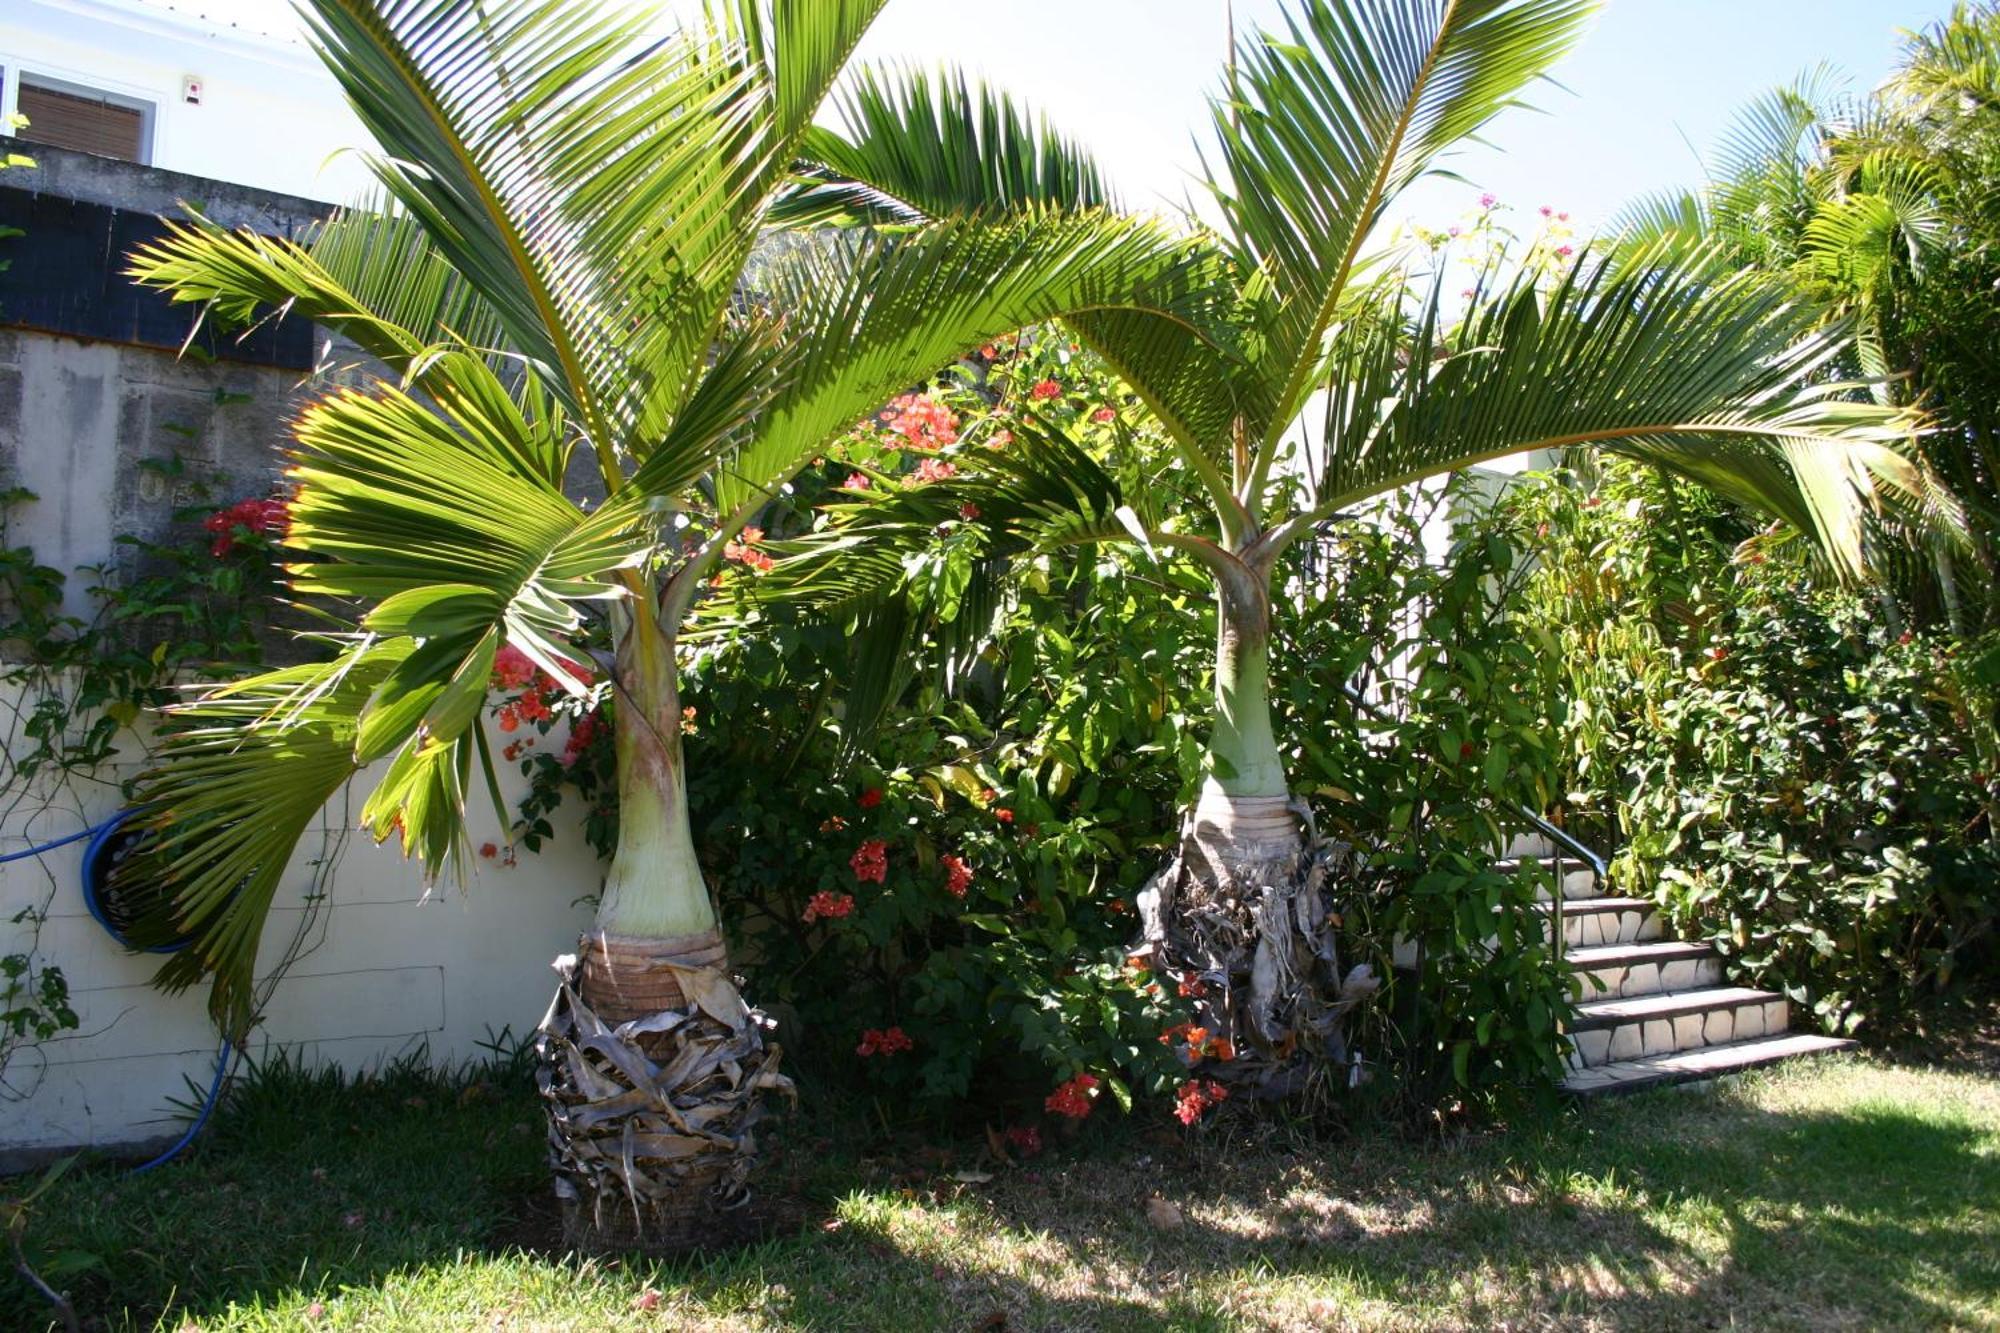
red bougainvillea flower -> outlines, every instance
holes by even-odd
[[[932,450],[954,443],[957,439],[958,417],[946,405],[927,395],[907,394],[896,399],[876,418],[890,431],[901,437],[907,447]]]
[[[870,839],[862,843],[850,859],[850,866],[858,882],[884,883],[886,879],[886,842],[881,839]]]
[[[1050,1113],[1078,1120],[1085,1118],[1092,1112],[1098,1080],[1092,1075],[1086,1073],[1078,1075],[1057,1087],[1045,1100],[1045,1109]]]
[[[873,809],[880,805],[883,798],[883,791],[878,787],[872,787],[862,791],[856,800],[857,806],[862,809]]]
[[[852,895],[821,891],[812,895],[801,919],[808,924],[820,919],[840,919],[851,915],[856,905]]]
[[[203,523],[204,529],[216,535],[211,545],[211,554],[219,559],[234,550],[238,526],[256,535],[272,535],[282,540],[289,525],[289,500],[274,497],[265,499],[251,498],[242,500],[209,516]]]
[[[994,810],[994,815],[1001,823],[1012,824],[1015,817],[1014,813],[1011,809],[1002,807]]]
[[[1111,407],[1100,407],[1092,414],[1091,421],[1101,424],[1108,424],[1116,419],[1116,412]]]
[[[961,504],[958,512],[961,519],[969,522],[979,518],[980,512],[976,505],[968,501]]]
[[[1167,1029],[1160,1034],[1160,1041],[1166,1045],[1182,1044],[1198,1048],[1208,1041],[1209,1035],[1207,1028],[1191,1023],[1183,1023]]]
[[[887,1056],[913,1049],[914,1043],[898,1025],[884,1030],[867,1029],[863,1031],[855,1053],[863,1057],[879,1055]]]
[[[1063,387],[1058,381],[1051,379],[1045,379],[1036,383],[1031,389],[1030,396],[1032,400],[1041,401],[1053,399],[1061,396],[1063,392]]]
[[[1044,1147],[1039,1129],[1033,1126],[1018,1126],[1007,1129],[1004,1136],[1007,1145],[1024,1157],[1038,1156]]]
[[[974,879],[974,874],[968,863],[956,855],[946,854],[940,856],[940,864],[945,868],[947,875],[945,888],[955,898],[964,898]]]
[[[1207,1109],[1227,1099],[1229,1091],[1222,1085],[1212,1080],[1191,1080],[1181,1085],[1175,1094],[1176,1100],[1174,1115],[1185,1125],[1191,1126],[1198,1121]]]
[[[927,484],[947,480],[956,475],[957,471],[955,465],[946,460],[934,458],[926,458],[920,461],[912,476],[916,484]]]
[[[823,833],[844,830],[847,826],[847,822],[843,816],[836,814],[826,819],[819,827],[819,831]]]
[[[980,799],[985,802],[990,802],[999,796],[996,788],[987,787],[982,789]]]
[[[489,842],[485,842],[481,847],[478,854],[484,859],[495,859],[499,853],[496,844]]]

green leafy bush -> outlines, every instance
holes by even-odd
[[[1786,991],[1834,1032],[1910,1015],[1912,1001],[1950,988],[1989,959],[2000,890],[2000,852],[1992,819],[2000,786],[1979,755],[1980,715],[1966,709],[1948,639],[1901,630],[1895,606],[1872,596],[1818,589],[1787,544],[1747,531],[1715,500],[1626,465],[1610,466],[1589,490],[1544,477],[1509,498],[1508,510],[1543,542],[1543,564],[1527,588],[1524,616],[1555,645],[1565,673],[1571,796],[1585,820],[1613,830],[1623,849],[1615,869],[1629,888],[1657,895],[1684,932],[1715,942],[1740,980]]]
[[[1558,771],[1540,646],[1507,617],[1524,572],[1516,546],[1487,510],[1477,478],[1394,497],[1361,521],[1340,526],[1293,577],[1305,600],[1278,650],[1293,660],[1273,674],[1287,685],[1277,706],[1282,734],[1302,758],[1294,768],[1324,832],[1354,847],[1358,859],[1347,906],[1351,954],[1372,962],[1387,983],[1360,1042],[1377,1064],[1381,1087],[1405,1114],[1424,1118],[1457,1110],[1499,1111],[1552,1094],[1564,1071],[1560,1025],[1573,1000],[1570,980],[1546,936],[1535,900],[1547,877],[1494,868],[1512,836],[1528,830],[1522,811],[1546,809]],[[1450,555],[1440,564],[1428,560],[1423,533],[1428,522],[1450,531]],[[1357,708],[1341,690],[1356,680],[1373,708]]]

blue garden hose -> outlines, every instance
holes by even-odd
[[[95,870],[112,836],[139,811],[129,808],[75,833],[17,852],[0,855],[0,864],[40,855],[86,838],[91,840],[83,855],[83,895],[90,914],[113,938],[130,947],[120,930],[108,917],[99,896]],[[232,1061],[233,1047],[226,1039],[221,1045],[211,1086],[197,1115],[177,1142],[156,1157],[132,1169],[130,1174],[142,1174],[168,1162],[185,1150],[202,1131],[216,1106]],[[186,947],[187,940],[152,947],[148,952],[171,952]]]

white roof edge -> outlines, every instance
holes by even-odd
[[[204,42],[228,49],[230,54],[290,69],[308,69],[323,73],[323,66],[304,42],[283,34],[256,30],[204,15],[191,7],[201,0],[185,0],[185,4],[167,0],[26,0],[27,5],[65,12],[95,21],[112,24],[148,35]]]

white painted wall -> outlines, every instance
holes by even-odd
[[[303,955],[278,987],[252,1045],[255,1052],[280,1043],[312,1059],[364,1069],[407,1051],[426,1051],[434,1062],[478,1058],[481,1043],[507,1027],[519,1039],[538,1024],[554,988],[550,960],[573,949],[589,911],[574,901],[600,883],[598,865],[580,836],[565,836],[514,866],[479,860],[475,883],[428,894],[394,843],[379,848],[354,827],[366,776],[344,797],[330,803],[288,867],[264,941],[264,966],[274,963],[307,917],[306,896],[320,881],[314,862],[338,852]],[[28,1096],[0,1099],[0,1156],[25,1149],[129,1144],[179,1133],[169,1097],[188,1098],[184,1078],[206,1089],[218,1049],[202,991],[167,996],[148,984],[160,958],[125,952],[87,914],[78,876],[85,847],[82,842],[0,866],[0,955],[16,949],[23,927],[4,924],[25,906],[46,912],[38,951],[64,970],[81,1028],[14,1058],[7,1081]],[[120,808],[115,781],[144,760],[136,745],[118,771],[97,774],[107,780],[7,792],[13,807],[0,816],[0,854],[15,852],[87,827]],[[474,806],[474,844],[500,839],[492,812]],[[0,691],[0,729],[12,732],[21,696]],[[501,777],[522,784],[511,767]]]
[[[373,143],[317,58],[297,38],[296,20],[284,0],[258,0],[269,21],[232,24],[204,19],[190,0],[5,0],[0,5],[0,67],[6,75],[0,115],[13,113],[21,72],[152,104],[154,109],[151,166],[337,203],[364,193],[371,179],[359,160],[345,150]],[[192,75],[203,82],[201,105],[182,101],[183,80]]]

